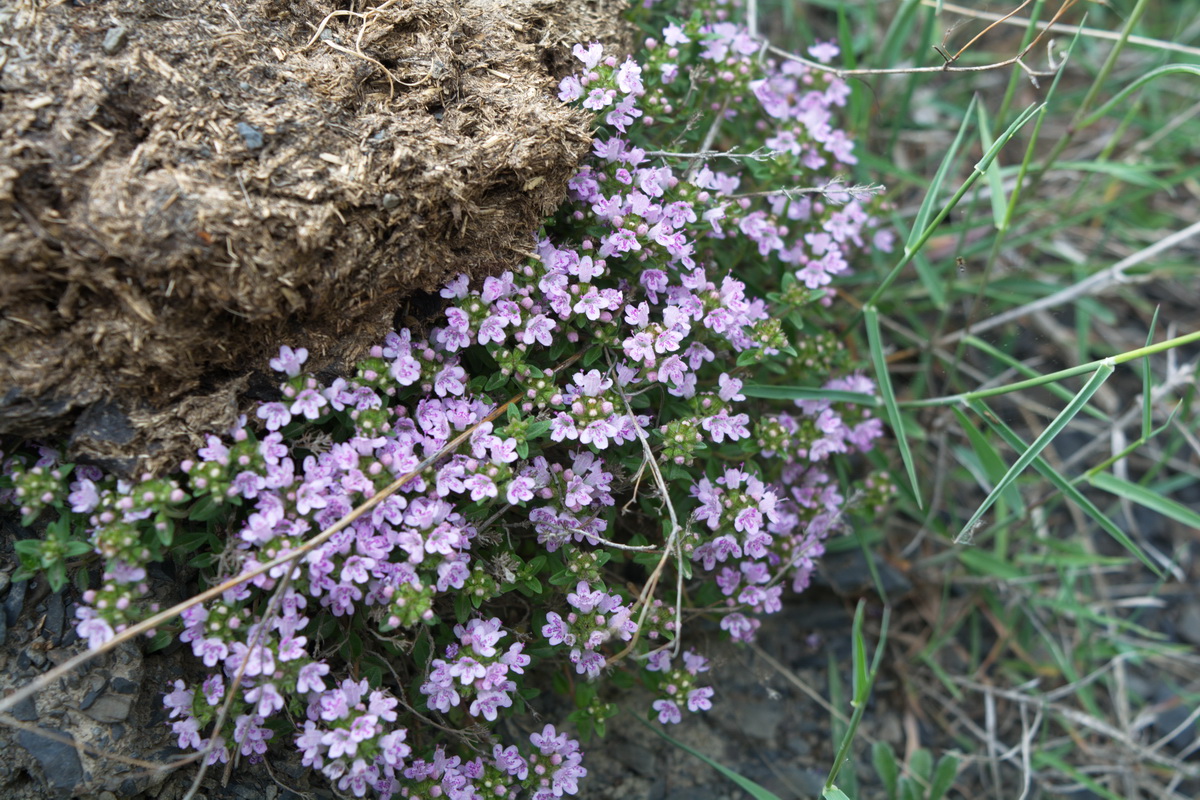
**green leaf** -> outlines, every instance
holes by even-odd
[[[822,798],[825,800],[850,800],[850,798],[843,792],[835,786],[831,786],[823,791]]]
[[[532,441],[541,437],[550,430],[551,422],[547,420],[539,420],[530,424],[525,434],[527,440]]]
[[[454,604],[456,619],[459,624],[465,623],[470,617],[472,610],[469,594],[460,592],[456,594]]]
[[[583,368],[591,367],[603,354],[603,348],[597,346],[589,349],[585,352],[581,360]]]
[[[169,631],[163,630],[157,630],[147,645],[147,653],[153,653],[164,649],[174,641],[174,637]]]
[[[488,392],[496,390],[505,384],[510,377],[500,370],[498,368],[487,380],[482,390]]]
[[[928,784],[931,775],[933,762],[932,755],[928,749],[923,748],[919,748],[913,752],[908,764],[910,772],[920,779],[921,784]]]
[[[876,741],[872,747],[872,759],[875,770],[883,783],[889,800],[896,800],[899,772],[899,768],[894,751],[889,744],[882,741]]]
[[[67,581],[65,562],[58,560],[47,566],[45,573],[52,592],[57,593],[66,585]]]
[[[64,558],[74,558],[82,556],[92,552],[93,548],[91,544],[87,542],[75,540],[65,543],[63,550]]]
[[[756,348],[755,349],[747,350],[740,353],[736,361],[736,366],[740,367],[754,365],[761,363],[763,359],[762,353]]]
[[[952,786],[956,777],[959,764],[958,758],[948,753],[939,760],[934,770],[927,796],[928,800],[941,800]]]
[[[189,512],[188,517],[193,520],[203,522],[213,520],[225,510],[224,506],[216,503],[211,495],[207,495],[200,498],[193,506]]]

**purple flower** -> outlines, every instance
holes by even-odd
[[[256,413],[258,417],[265,420],[267,429],[271,431],[275,431],[291,422],[292,415],[287,406],[280,402],[272,402],[261,405],[258,409]]]
[[[86,514],[94,510],[100,501],[99,494],[93,481],[85,478],[71,484],[71,491],[67,498],[71,505],[71,511],[75,513]]]
[[[398,770],[403,767],[404,761],[411,753],[411,747],[405,743],[407,731],[402,728],[394,731],[382,737],[378,742],[383,760],[388,766]]]
[[[653,702],[652,706],[654,710],[658,712],[658,719],[661,724],[676,724],[680,722],[682,718],[681,712],[677,704],[669,700],[661,699]]]
[[[299,375],[301,365],[307,360],[308,352],[305,348],[298,348],[294,351],[290,346],[281,346],[279,357],[269,360],[270,367],[276,371],[286,373],[290,378]]]
[[[542,635],[545,636],[551,645],[557,645],[565,643],[569,645],[574,644],[574,636],[562,618],[558,613],[552,611],[547,613],[547,624],[541,628]]]
[[[708,710],[712,708],[711,699],[713,692],[712,687],[699,687],[689,692],[687,698],[687,704],[689,711],[696,712],[704,710]]]
[[[464,369],[455,363],[450,363],[436,374],[434,381],[434,390],[440,398],[449,395],[462,395],[465,390],[466,373]]]
[[[193,702],[194,692],[187,688],[182,680],[175,680],[174,685],[174,691],[163,696],[163,705],[170,710],[169,718],[190,716]]]
[[[591,70],[599,63],[603,53],[603,46],[598,43],[592,43],[585,48],[583,44],[576,44],[572,51],[576,58],[582,62],[586,70]]]
[[[298,394],[290,409],[291,414],[303,414],[308,420],[316,420],[321,414],[321,409],[329,403],[322,395],[313,389],[306,389]]]
[[[330,667],[324,661],[307,663],[299,670],[296,686],[297,693],[303,694],[311,692],[325,692],[326,686],[322,678],[330,672]]]

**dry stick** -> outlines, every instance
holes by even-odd
[[[411,471],[397,479],[351,511],[331,526],[297,548],[249,571],[226,581],[122,631],[99,648],[87,650],[68,660],[0,700],[0,713],[10,710],[16,704],[51,685],[56,680],[95,657],[170,620],[189,608],[217,597],[226,591],[275,568],[294,561],[300,556],[316,548],[419,475],[422,471],[442,458],[452,453],[472,435],[478,427],[497,418],[504,413],[509,405],[525,396],[519,393],[499,406],[483,419],[472,425],[452,440],[438,453],[423,460]],[[552,376],[567,368],[581,357],[585,351],[579,351],[550,372]]]
[[[644,432],[636,422],[636,417],[625,393],[618,383],[613,383],[621,397],[627,413],[633,420],[633,427],[642,445],[644,454],[643,465],[648,465],[667,509],[671,524],[671,532],[664,546],[663,554],[635,603],[642,606],[635,631],[628,645],[617,654],[607,659],[606,666],[610,666],[622,660],[633,650],[639,639],[642,626],[650,608],[649,600],[653,595],[664,568],[674,549],[678,565],[675,613],[675,630],[673,656],[677,656],[681,645],[683,557],[678,537],[681,530],[669,492],[654,455],[653,450]]]
[[[202,753],[196,753],[164,763],[155,763],[133,757],[107,752],[96,747],[78,741],[65,734],[20,720],[7,714],[0,714],[0,723],[73,748],[78,748],[91,755],[104,758],[142,768],[150,775],[168,771],[192,762],[199,758]]]
[[[965,329],[951,333],[937,340],[937,344],[943,345],[955,342],[969,334],[977,334],[1015,320],[1030,313],[1055,307],[1104,288],[1109,284],[1132,281],[1123,272],[1156,255],[1175,246],[1200,233],[1200,220],[1187,227],[1168,236],[1107,268],[1088,277],[1071,286],[1045,298],[1040,299],[974,324],[969,331]]]
[[[280,599],[290,585],[293,569],[288,567],[272,594],[261,620],[256,628],[253,641],[248,641],[248,648],[231,682],[229,689],[216,717],[209,742],[202,752],[204,757],[191,785],[183,800],[191,800],[199,788],[210,764],[208,756],[215,749],[219,734],[223,727],[234,700],[241,686],[250,657],[256,647],[260,646],[268,624],[274,613]],[[231,754],[227,762],[224,784],[237,757],[236,752]]]
[[[1173,42],[1136,35],[1130,35],[1126,41],[1132,44],[1200,56],[1200,48],[1193,47]],[[929,7],[939,3],[944,10],[958,14],[986,20],[1001,21],[1001,15],[937,0],[922,0],[922,5]],[[1070,25],[1057,24],[1058,30],[1064,35],[1078,34],[1092,38],[1119,41],[1120,34],[1107,30]],[[1024,18],[1004,19],[1005,24],[1021,27],[1030,27],[1030,21]],[[1037,22],[1036,27],[1046,30],[1057,23],[1052,22]]]

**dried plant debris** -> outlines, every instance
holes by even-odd
[[[590,144],[585,118],[556,100],[554,85],[576,40],[615,40],[621,2],[528,0],[409,0],[372,3],[317,0],[113,0],[109,2],[26,0],[0,13],[0,433],[32,436],[72,432],[77,454],[122,470],[162,469],[194,447],[198,434],[236,416],[237,388],[284,342],[307,347],[320,364],[345,365],[381,336],[410,292],[429,291],[457,272],[479,275],[508,267],[529,251],[538,222],[561,202],[567,178]]]

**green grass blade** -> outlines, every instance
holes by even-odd
[[[1093,486],[1118,496],[1156,512],[1192,528],[1200,530],[1200,514],[1185,506],[1145,487],[1118,477],[1109,472],[1101,472],[1090,476],[1089,483]]]
[[[994,358],[1014,370],[1030,378],[1040,377],[1038,372],[995,346],[974,335],[970,335],[963,338],[964,343]],[[1072,393],[1065,387],[1057,383],[1047,383],[1044,388],[1066,403],[1073,397]],[[1084,410],[1088,415],[1098,420],[1106,422],[1110,420],[1109,416],[1094,407],[1088,406]]]
[[[929,226],[944,183],[956,163],[959,151],[964,141],[978,97],[973,96],[955,138],[942,159],[913,222],[905,247],[906,252],[915,252],[920,246],[918,242],[921,235]]]
[[[1200,66],[1187,64],[1170,64],[1152,70],[1141,76],[1115,95],[1106,103],[1085,117],[1080,121],[1079,128],[1086,127],[1094,123],[1123,101],[1131,94],[1148,83],[1164,75],[1185,74],[1200,77]]]
[[[1143,360],[1143,403],[1142,440],[1148,439],[1152,431],[1152,371],[1150,361],[1148,357]],[[1145,345],[1149,347],[1153,342],[1154,332],[1161,306],[1156,306],[1149,328]]]
[[[834,785],[842,766],[846,762],[857,730],[866,708],[866,703],[884,655],[890,615],[890,607],[885,606],[881,620],[880,637],[868,672],[864,683],[857,688],[853,704],[853,714],[840,742],[833,764],[824,785],[824,791],[828,792]],[[855,673],[857,681],[857,669],[861,646],[862,659],[865,664],[865,645],[862,641],[861,625],[856,629],[855,650]],[[865,601],[860,601],[856,616],[856,622],[865,609]],[[836,675],[836,669],[830,669],[831,678]]]
[[[853,670],[852,699],[852,706],[856,707],[865,700],[865,693],[869,693],[869,668],[867,660],[865,638],[863,634],[863,627],[865,608],[865,601],[860,601],[857,606],[852,626]]]
[[[993,225],[998,230],[1003,230],[1006,226],[1008,202],[1004,190],[1000,164],[998,159],[993,159],[986,169],[986,177],[989,189],[990,200],[993,216]],[[978,127],[982,148],[985,152],[991,149],[994,142],[991,133],[991,127],[985,105],[981,102],[976,107],[978,118]]]
[[[895,434],[902,458],[918,508],[924,508],[916,473],[915,465],[903,426],[903,421],[891,382],[882,348],[881,334],[877,309],[873,306],[867,306],[864,311],[871,357],[882,397],[887,418]]]
[[[973,451],[986,473],[986,477],[992,486],[996,485],[1003,476],[1006,470],[1004,462],[998,451],[994,448],[961,410],[956,407],[952,409],[967,437]],[[1025,508],[1019,492],[1015,486],[1003,495],[1006,503],[1013,509],[1019,512]]]
[[[841,402],[870,407],[878,407],[881,399],[871,395],[847,391],[826,389],[815,387],[783,386],[752,384],[742,387],[742,393],[749,397],[778,400],[826,400],[832,402]]]
[[[1021,455],[972,516],[956,538],[956,542],[972,532],[983,516],[991,507],[997,498],[1037,457],[1040,453],[1070,422],[1114,371],[1115,367],[1111,360],[1106,360],[1097,369],[1090,379],[1070,403],[1050,424]]]
[[[694,756],[707,764],[744,790],[757,800],[783,800],[779,796],[751,780],[717,762],[710,757],[679,741],[639,716],[633,715],[640,722],[662,738],[676,747]]]
[[[1162,569],[1149,559],[1142,550],[1069,480],[1039,456],[1033,462],[1034,469],[1047,479],[1086,514],[1103,530],[1156,574],[1162,576]],[[1015,450],[1023,450],[1026,446],[1025,442],[979,400],[968,400],[968,405],[978,414]],[[966,550],[962,555],[966,556],[975,552]],[[1019,573],[1012,577],[1020,577]]]

